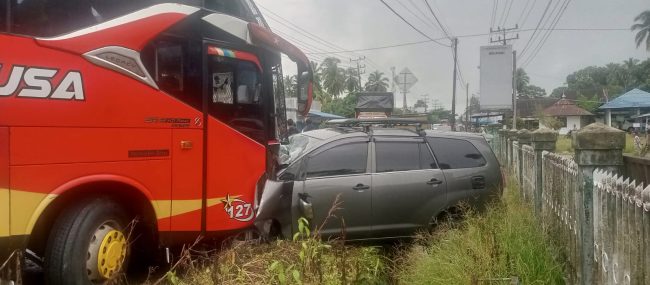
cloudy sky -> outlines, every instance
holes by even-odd
[[[549,2],[545,0],[428,0],[439,19],[452,35],[459,38],[458,52],[461,72],[464,80],[470,84],[470,94],[479,93],[479,47],[488,44],[489,35],[467,36],[488,33],[492,22],[494,29],[498,26],[512,27],[519,24],[519,39],[512,42],[514,49],[521,53],[528,43],[528,48],[519,60],[531,78],[531,83],[543,87],[549,94],[554,88],[562,85],[567,75],[578,69],[592,65],[604,65],[611,62],[620,62],[630,57],[645,59],[649,57],[650,53],[636,47],[634,43],[634,33],[629,30],[635,16],[644,10],[650,9],[650,0],[570,0],[556,27],[542,46],[534,53],[546,32],[539,31],[530,43],[531,36]],[[378,0],[255,0],[272,29],[302,48],[314,60],[319,61],[326,56],[338,56],[345,65],[351,65],[350,58],[365,56],[366,74],[377,69],[389,76],[393,66],[398,72],[405,67],[409,68],[419,80],[407,97],[410,106],[424,94],[428,94],[431,101],[436,100],[448,109],[451,105],[452,83],[452,49],[430,42],[391,48],[331,54],[322,54],[335,51],[363,49],[426,41],[425,37],[406,24]],[[396,11],[425,34],[434,39],[446,37],[438,27],[423,0],[384,0]],[[561,10],[565,0],[552,0],[541,27],[550,27],[552,21]],[[465,100],[465,89],[459,85],[457,109],[464,112]],[[576,31],[560,29],[627,29],[621,30]],[[444,39],[440,43],[448,45],[451,41]],[[498,3],[493,21],[492,16],[497,1]],[[310,33],[299,31],[293,24]],[[396,105],[401,107],[401,99]],[[549,15],[553,17],[546,22]]]

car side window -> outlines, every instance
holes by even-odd
[[[421,143],[419,144],[420,152],[420,169],[438,169],[438,165],[435,160],[429,148],[426,144],[427,143]]]
[[[307,169],[306,178],[312,178],[339,175],[346,175],[361,174],[366,172],[367,161],[368,145],[366,142],[359,142],[340,145],[326,150],[310,157],[307,163]]]
[[[426,138],[435,155],[441,169],[451,169],[472,168],[481,167],[486,165],[486,161],[483,156],[473,144],[465,140],[460,139],[440,138]]]
[[[375,142],[376,158],[376,172],[378,173],[400,171],[416,170],[421,169],[419,142],[380,142]]]

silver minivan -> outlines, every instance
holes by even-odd
[[[483,136],[477,134],[412,130],[396,128],[358,128],[334,127],[293,135],[284,150],[284,169],[280,171],[276,180],[268,181],[260,198],[256,224],[264,234],[291,237],[297,229],[297,220],[301,217],[307,218],[313,228],[318,228],[322,237],[329,238],[344,236],[345,240],[357,240],[398,238],[412,236],[419,230],[429,228],[441,215],[458,210],[459,205],[464,204],[480,208],[493,198],[501,195],[502,177],[497,159]],[[331,209],[338,196],[339,208],[332,215]]]

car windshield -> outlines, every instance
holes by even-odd
[[[281,146],[280,157],[280,165],[287,166],[292,163],[306,152],[311,149],[322,140],[320,139],[303,134],[296,134],[289,137],[289,143]]]

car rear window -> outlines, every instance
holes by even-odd
[[[307,177],[310,178],[339,175],[348,175],[365,173],[367,166],[367,142],[361,143],[351,143],[337,146],[319,153],[309,159],[307,169]]]
[[[433,138],[429,137],[427,140],[432,149],[441,169],[451,169],[472,168],[481,167],[486,165],[486,161],[483,156],[473,144],[465,140],[460,139],[440,138]]]
[[[376,156],[376,173],[402,171],[438,168],[429,150],[425,144],[413,142],[375,142]]]

